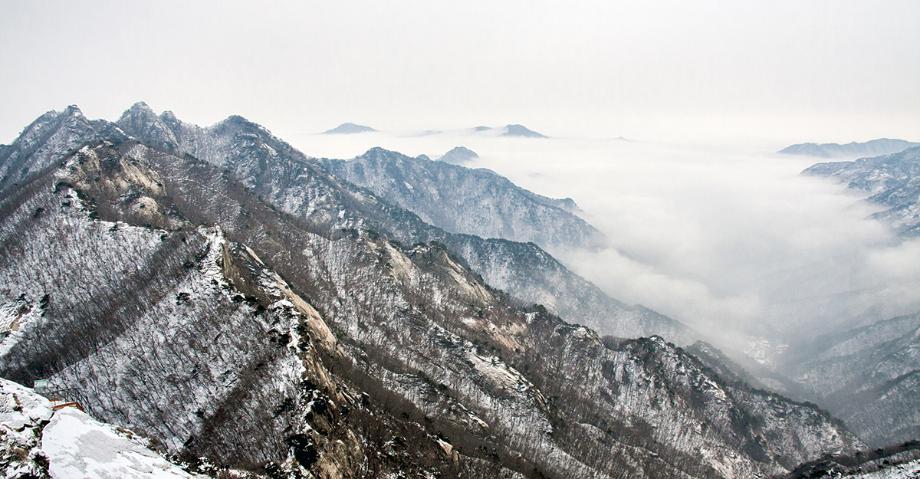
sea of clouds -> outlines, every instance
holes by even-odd
[[[920,311],[920,240],[900,241],[886,225],[868,218],[877,208],[833,180],[803,176],[799,173],[819,159],[777,155],[772,148],[738,145],[682,145],[620,139],[525,139],[475,135],[461,130],[439,134],[379,133],[352,135],[301,135],[289,139],[309,156],[351,158],[376,145],[414,156],[424,154],[434,158],[458,144],[475,150],[481,157],[469,167],[488,168],[537,193],[557,197],[572,197],[583,210],[583,217],[607,235],[610,246],[600,251],[552,251],[568,266],[622,301],[645,305],[714,336],[738,333],[788,341]]]

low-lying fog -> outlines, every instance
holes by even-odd
[[[920,310],[920,240],[901,242],[882,223],[866,218],[875,210],[858,196],[830,180],[800,176],[801,170],[820,160],[772,154],[784,144],[761,148],[682,146],[623,140],[493,138],[462,134],[418,136],[372,133],[355,135],[302,135],[288,139],[308,155],[350,159],[377,145],[413,156],[425,154],[435,158],[458,144],[475,150],[481,158],[468,166],[488,168],[537,193],[555,197],[572,196],[584,211],[584,218],[608,235],[610,247],[600,252],[554,251],[565,264],[623,301],[643,304],[713,335],[740,332],[790,341],[796,338],[883,319]]]

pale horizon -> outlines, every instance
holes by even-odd
[[[196,3],[170,9],[164,2],[94,3],[91,9],[80,2],[16,3],[0,20],[0,58],[6,71],[0,119],[0,143],[10,143],[23,127],[43,112],[77,104],[89,118],[114,119],[133,102],[144,101],[157,111],[171,110],[185,120],[206,126],[235,113],[264,125],[282,138],[320,132],[349,121],[392,132],[520,123],[554,137],[613,138],[696,143],[746,143],[760,147],[776,147],[791,143],[863,141],[880,137],[920,140],[920,63],[916,62],[918,3],[909,1],[849,2],[747,2],[732,4],[670,2],[642,5],[613,2],[589,2],[563,6],[539,2],[466,2],[461,5],[409,1],[393,5],[353,2],[334,4],[280,2],[267,9],[242,2]]]

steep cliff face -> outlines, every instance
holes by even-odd
[[[602,245],[604,241],[603,235],[579,217],[558,205],[563,201],[544,197],[518,187],[505,178],[485,169],[472,169],[422,158],[413,158],[379,148],[375,148],[352,160],[323,160],[322,164],[333,174],[372,191],[380,197],[415,213],[426,222],[450,232],[469,234],[485,238],[499,238],[521,242],[532,242],[549,251],[562,248],[589,248]]]
[[[587,325],[603,333],[621,337],[637,337],[658,334],[680,344],[691,342],[698,335],[681,323],[640,306],[627,305],[609,296],[594,285],[571,272],[537,245],[500,239],[484,239],[476,235],[451,233],[425,222],[414,213],[338,176],[330,174],[317,160],[310,159],[257,124],[235,116],[205,128],[181,122],[168,113],[157,116],[146,105],[138,104],[127,111],[118,122],[122,129],[149,145],[166,145],[161,150],[182,156],[187,155],[223,168],[263,200],[311,225],[315,229],[329,232],[345,228],[369,229],[406,244],[435,241],[444,244],[468,266],[492,286],[505,291],[526,304],[542,304],[565,319]],[[531,194],[537,203],[550,201]],[[517,197],[527,196],[519,191]]]
[[[847,184],[850,188],[870,194],[869,201],[885,206],[886,210],[875,215],[875,217],[889,222],[905,236],[915,236],[920,234],[920,147],[914,146],[897,153],[843,162],[819,163],[808,168],[803,173],[808,175],[829,176]]]
[[[265,473],[285,471],[311,477],[377,477],[390,473],[472,477],[760,477],[780,473],[825,452],[848,450],[861,443],[827,415],[814,407],[723,381],[696,359],[660,338],[633,340],[604,339],[585,327],[568,324],[540,307],[523,309],[502,292],[489,286],[449,249],[437,242],[405,246],[368,230],[331,228],[265,201],[235,174],[190,156],[179,156],[133,141],[93,143],[66,158],[63,167],[42,174],[0,201],[0,294],[5,315],[14,315],[0,349],[0,374],[27,383],[42,377],[60,394],[80,400],[95,417],[143,431],[188,460],[203,456],[220,464]]]

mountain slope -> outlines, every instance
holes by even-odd
[[[533,242],[547,250],[566,248],[589,248],[602,245],[604,241],[603,234],[562,206],[573,203],[570,199],[558,200],[547,198],[518,187],[505,178],[485,169],[472,169],[421,158],[413,158],[379,148],[374,148],[352,160],[322,160],[322,164],[334,175],[370,190],[380,197],[413,212],[426,222],[450,232],[469,234],[486,238],[500,238],[521,242]]]
[[[920,313],[883,321],[864,327],[819,338],[801,348],[802,354],[788,359],[789,375],[811,392],[811,396],[840,417],[869,443],[880,446],[914,439],[920,435],[920,404],[916,392],[920,384]]]
[[[450,471],[451,464],[421,430],[361,401],[361,392],[349,387],[327,369],[341,361],[336,342],[322,319],[247,247],[228,241],[221,230],[196,228],[186,217],[201,214],[201,198],[208,195],[215,215],[242,214],[227,223],[242,226],[249,213],[270,217],[271,209],[255,212],[233,203],[232,194],[248,195],[242,187],[221,189],[187,186],[188,196],[164,196],[166,188],[182,189],[181,183],[193,179],[220,186],[221,172],[206,167],[201,179],[188,169],[151,170],[140,163],[145,146],[122,145],[136,154],[128,160],[111,145],[84,150],[63,169],[37,179],[20,194],[4,203],[2,251],[3,310],[16,315],[3,342],[0,374],[26,383],[44,377],[57,395],[82,403],[93,416],[144,432],[191,461],[203,456],[217,462],[247,469],[322,470],[333,475],[356,476],[361,470],[355,464],[367,464],[371,471]],[[108,220],[135,218],[142,203],[146,222],[179,224],[176,230],[158,230]],[[410,438],[411,447],[391,446],[394,457],[370,455],[395,436]],[[16,231],[30,231],[28,242],[10,241]],[[41,276],[29,272],[40,265]]]
[[[845,162],[819,163],[806,169],[802,174],[820,176],[829,176],[847,184],[849,188],[870,193],[869,200],[889,208],[874,216],[891,223],[905,236],[914,236],[920,234],[920,145],[897,153]]]
[[[871,157],[896,153],[920,145],[920,143],[909,142],[904,140],[882,138],[860,143],[854,142],[846,144],[828,143],[824,144],[806,143],[791,145],[779,151],[779,153],[786,154],[822,157],[827,158],[852,158]]]
[[[602,339],[588,329],[565,323],[541,308],[523,309],[487,285],[437,242],[405,247],[366,231],[331,229],[275,209],[229,171],[187,155],[176,156],[131,140],[90,144],[0,202],[0,271],[4,309],[15,315],[0,353],[1,375],[28,383],[42,377],[62,394],[81,401],[94,416],[150,433],[173,452],[267,473],[278,470],[347,477],[378,477],[390,472],[467,477],[758,477],[784,472],[827,451],[847,450],[861,444],[827,415],[813,407],[719,380],[690,355],[658,338],[631,340]]]
[[[330,232],[344,228],[368,228],[405,244],[436,241],[443,244],[490,285],[505,291],[527,304],[542,304],[563,318],[593,327],[603,333],[623,337],[637,337],[658,334],[681,344],[691,341],[697,335],[680,323],[640,306],[630,306],[608,296],[594,285],[573,273],[536,245],[497,239],[484,239],[474,235],[450,233],[427,223],[410,211],[383,200],[372,192],[329,173],[318,160],[310,159],[260,126],[235,115],[208,128],[182,122],[167,113],[158,116],[144,104],[137,104],[127,111],[117,123],[125,131],[150,145],[165,145],[161,150],[180,155],[189,155],[226,169],[262,199],[320,230]],[[556,203],[533,194],[517,192],[519,197],[529,195],[529,200]]]

